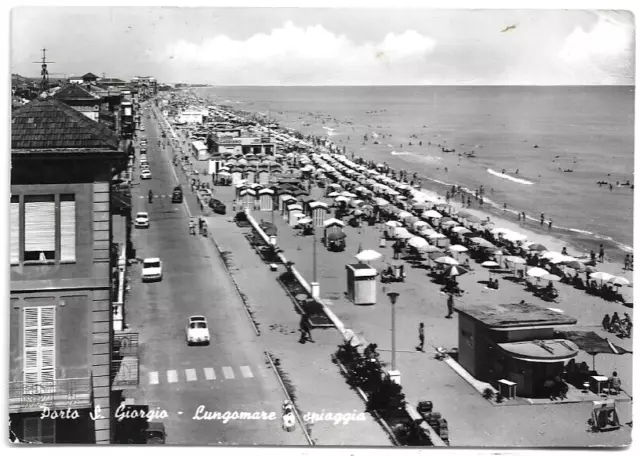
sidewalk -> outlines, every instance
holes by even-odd
[[[280,360],[283,371],[287,373],[295,391],[296,403],[302,416],[306,413],[359,413],[365,410],[365,404],[354,391],[350,391],[337,366],[332,363],[331,356],[342,341],[339,333],[335,329],[313,330],[314,343],[299,344],[299,317],[292,302],[276,279],[280,272],[271,272],[253,250],[241,229],[231,222],[229,216],[206,217],[210,229],[210,233],[222,252],[229,252],[229,266],[241,292],[246,295],[260,329],[263,346],[275,358]],[[330,421],[320,421],[310,425],[310,435],[319,445],[390,446],[389,437],[369,414],[365,414],[366,421],[352,421],[347,424],[335,424]]]
[[[480,394],[445,363],[432,359],[433,347],[458,347],[458,330],[456,318],[446,321],[446,298],[421,268],[414,268],[405,262],[408,277],[405,283],[386,285],[387,291],[391,289],[401,294],[396,307],[396,328],[397,366],[401,373],[407,401],[414,406],[421,400],[432,400],[435,410],[448,420],[452,446],[556,446],[621,445],[629,442],[631,429],[627,426],[615,433],[586,433],[586,420],[590,417],[591,403],[495,407],[482,398]],[[390,307],[383,286],[379,284],[377,305],[371,306],[355,306],[345,298],[346,282],[345,265],[354,262],[358,248],[380,250],[388,257],[392,256],[390,247],[379,249],[378,242],[381,232],[367,225],[360,234],[357,229],[346,227],[347,247],[343,253],[329,252],[317,239],[318,273],[321,295],[345,325],[367,340],[378,344],[383,361],[391,363]],[[517,300],[521,299],[558,308],[579,320],[578,326],[572,329],[598,330],[604,312],[630,310],[559,283],[562,303],[547,304],[524,291],[523,286],[503,280],[501,284],[500,299]],[[278,230],[278,244],[304,277],[311,281],[313,271],[312,248],[313,236],[298,237],[277,212],[274,217]],[[489,273],[472,261],[475,272],[459,277],[459,283],[467,293],[460,299],[467,304],[495,299],[495,294],[477,282],[487,279]],[[631,395],[631,355],[601,355],[596,355],[596,368],[607,375],[616,368]],[[248,283],[260,288],[256,277],[278,274],[268,271],[252,251],[255,258],[256,271],[243,269],[240,273]],[[421,320],[425,323],[425,354],[414,350],[418,340],[418,324]],[[631,422],[631,403],[619,403],[619,413],[622,423]],[[217,198],[230,205],[234,189],[216,187]],[[615,339],[611,341],[631,350],[632,341]],[[254,212],[254,217],[259,220],[264,213],[264,220],[272,220],[269,212]],[[591,367],[593,359],[582,352],[576,361],[586,361]],[[223,249],[239,253],[243,246],[235,244]],[[295,329],[298,322],[294,319],[289,328]],[[319,197],[318,189],[313,189],[312,196]],[[286,307],[292,310],[293,306],[287,301]],[[336,337],[334,348],[340,342]],[[249,247],[248,240],[241,240]]]

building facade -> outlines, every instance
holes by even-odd
[[[57,100],[32,101],[12,113],[10,232],[10,316],[9,405],[12,430],[21,439],[46,443],[109,443],[111,439],[111,371],[112,329],[111,295],[113,260],[110,204],[112,176],[127,164],[118,139],[110,130]],[[41,419],[42,412],[68,410],[74,413],[71,419]],[[92,418],[90,414],[100,407],[100,416]]]

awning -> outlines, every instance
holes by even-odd
[[[497,345],[512,358],[530,362],[541,363],[553,363],[567,361],[577,356],[579,349],[577,345],[570,341],[562,339],[553,339],[549,340],[539,340],[503,343]]]

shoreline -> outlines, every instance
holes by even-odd
[[[633,252],[632,248],[609,237],[593,233],[582,233],[574,228],[553,226],[552,230],[548,230],[547,223],[541,228],[538,221],[528,215],[526,224],[517,220],[518,211],[511,209],[504,210],[495,203],[489,203],[485,197],[485,203],[481,209],[474,198],[474,192],[466,187],[462,187],[463,194],[472,197],[472,207],[464,209],[476,213],[483,220],[489,217],[497,225],[504,226],[508,225],[514,230],[527,235],[528,240],[541,239],[546,239],[540,242],[544,244],[551,250],[559,251],[564,247],[574,251],[574,256],[588,255],[591,249],[597,254],[601,243],[605,251],[605,263],[599,263],[599,268],[608,263],[617,266],[618,275],[622,267],[626,255]],[[456,183],[447,183],[422,175],[418,174],[422,186],[421,190],[445,202],[444,194]],[[207,102],[229,111],[236,115],[247,118],[247,113],[260,115],[259,111],[251,111],[246,105],[241,108],[215,102],[212,95],[202,96]],[[339,150],[343,147],[334,142],[331,135],[324,136],[310,132],[305,134],[299,125],[291,124],[291,120],[283,119],[276,119],[275,115],[272,121],[283,127],[303,134],[325,139],[335,144]],[[366,151],[358,150],[348,150],[344,156],[363,159],[368,161],[373,159],[365,156]],[[460,209],[461,205],[459,200],[451,199],[450,204]],[[310,125],[303,130],[309,130],[314,128]],[[627,252],[624,247],[628,247],[632,250]],[[389,167],[398,171],[399,167]],[[560,246],[555,250],[552,245]],[[329,130],[323,129],[326,135]]]

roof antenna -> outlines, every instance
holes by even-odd
[[[43,54],[41,62],[31,62],[41,64],[42,69],[41,70],[41,77],[42,75],[41,84],[41,89],[44,93],[48,90],[49,86],[49,73],[47,67],[47,63],[56,63],[54,62],[46,61],[46,48],[41,48]]]

